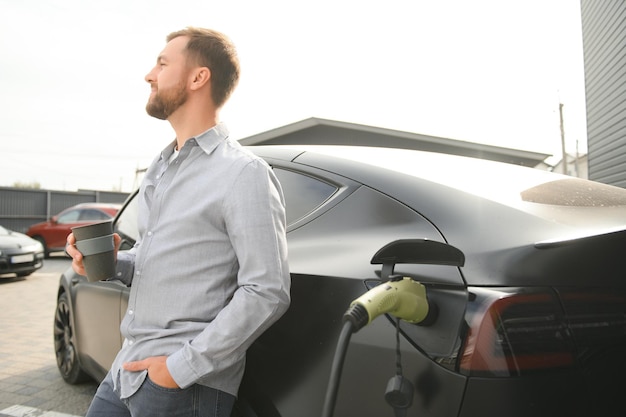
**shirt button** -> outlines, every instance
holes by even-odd
[[[153,232],[152,231],[148,231],[147,235],[150,236],[152,236]]]
[[[133,345],[134,343],[131,339],[128,343],[129,345]]]
[[[132,309],[128,311],[129,316],[130,315],[133,315],[134,313],[134,312]]]

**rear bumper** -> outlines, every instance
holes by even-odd
[[[626,400],[623,394],[625,387],[623,373],[618,380],[615,376],[623,363],[612,370],[597,374],[590,381],[590,375],[579,372],[570,372],[532,377],[508,378],[504,379],[494,378],[469,378],[459,415],[459,417],[488,416],[526,417],[591,416],[626,416]]]

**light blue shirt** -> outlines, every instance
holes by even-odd
[[[168,369],[178,385],[184,388],[196,383],[237,395],[245,365],[245,352],[255,339],[285,312],[290,302],[290,278],[288,269],[284,199],[280,185],[270,167],[262,160],[229,138],[226,127],[221,124],[187,141],[176,158],[171,161],[174,143],[161,152],[147,171],[138,195],[139,211],[139,239],[131,251],[118,253],[118,278],[128,284],[132,280],[128,309],[120,325],[124,343],[111,368],[116,391],[125,399],[137,391],[148,372],[131,372],[121,369],[124,362],[166,355]]]

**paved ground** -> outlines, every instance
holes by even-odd
[[[23,278],[0,278],[0,417],[51,417],[84,416],[97,386],[96,382],[73,386],[66,384],[57,371],[53,345],[53,320],[56,303],[56,293],[60,274],[71,264],[65,257],[53,257],[44,261],[44,267],[29,277]]]

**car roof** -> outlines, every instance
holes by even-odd
[[[509,260],[517,256],[526,256],[536,248],[568,242],[580,242],[575,247],[589,246],[593,236],[626,235],[626,189],[531,168],[472,158],[412,150],[348,146],[291,146],[273,145],[251,150],[269,160],[279,160],[328,171],[351,179],[386,194],[416,210],[439,230],[447,242],[463,250],[468,260],[464,272],[475,276],[470,281],[492,285],[488,275],[493,273],[485,265],[498,265],[488,256]],[[513,264],[502,261],[501,269]]]
[[[80,203],[73,206],[69,207],[69,209],[78,208],[107,208],[118,209],[122,207],[122,204],[114,203],[103,203],[91,202],[87,202],[85,203]]]
[[[436,184],[487,200],[515,207],[524,202],[562,206],[617,206],[626,205],[626,190],[621,188],[542,170],[504,163],[468,157],[404,149],[357,146],[281,146],[262,146],[254,152],[264,155],[315,166],[348,176],[352,179],[369,184],[372,178],[380,176],[380,171],[384,170]],[[563,184],[562,192],[544,184]],[[342,164],[332,164],[331,161],[337,158],[344,160]]]
[[[323,146],[308,149],[312,152],[338,157],[372,166],[394,171],[469,192],[482,197],[502,201],[515,198],[515,190],[528,187],[544,181],[546,172],[516,165],[446,154],[420,151],[389,148],[359,147],[337,147]],[[493,171],[507,173],[503,176],[493,177]]]
[[[103,211],[110,215],[114,215],[122,208],[123,204],[113,203],[86,202],[84,203],[80,203],[69,207],[62,210],[57,214],[60,215],[66,212],[79,209],[94,209]]]

